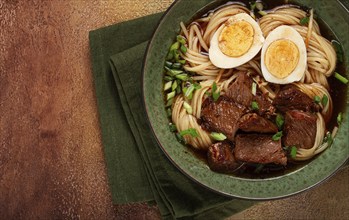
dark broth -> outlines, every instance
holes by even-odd
[[[256,173],[257,165],[249,165],[233,174],[232,175],[241,177],[258,179],[275,177],[289,173],[299,169],[317,157],[316,156],[311,159],[303,162],[288,162],[287,167],[268,165]],[[332,118],[326,127],[331,131],[338,124],[336,119],[338,114],[345,111],[347,95],[347,86],[342,83],[338,80],[331,76],[328,80],[330,87],[330,94],[334,105]],[[244,0],[238,1],[226,1],[223,0],[212,3],[204,8],[194,16],[187,24],[199,18],[207,16],[211,12],[213,12],[225,6],[236,3],[244,5],[249,9],[249,1]],[[320,28],[322,36],[329,40],[338,40],[337,38],[328,25],[321,19],[321,15],[317,15],[315,10],[316,19]],[[308,8],[298,4],[294,4],[293,1],[281,0],[264,0],[263,2],[266,7],[266,10],[275,8],[275,7],[287,4],[299,5],[303,10],[307,10]],[[192,154],[207,164],[206,152],[198,151],[188,146],[188,153]],[[337,64],[335,71],[342,74],[345,74],[346,70],[345,62]]]

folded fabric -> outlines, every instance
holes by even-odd
[[[162,14],[156,14],[150,16],[110,26],[90,32],[90,42],[93,70],[103,143],[108,172],[109,181],[114,203],[128,203],[155,200],[164,219],[188,219],[222,219],[251,206],[254,202],[245,200],[233,199],[218,194],[194,182],[177,170],[166,157],[158,146],[147,122],[144,108],[142,104],[142,72],[142,64],[147,42],[150,38]],[[137,35],[128,33],[138,33]]]

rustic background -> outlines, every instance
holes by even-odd
[[[165,10],[173,0],[112,0],[108,1],[94,0],[29,0],[0,0],[0,159],[0,219],[156,219],[160,218],[157,208],[141,204],[113,205],[108,186],[99,125],[91,68],[88,40],[88,32],[100,27]],[[284,218],[303,219],[342,219],[349,214],[349,168],[340,171],[328,181],[314,189],[290,198],[262,203],[229,219],[280,219]]]

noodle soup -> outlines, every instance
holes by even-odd
[[[335,93],[346,88],[347,79],[340,74],[342,55],[340,45],[323,25],[317,21],[311,8],[305,8],[295,5],[282,5],[273,0],[271,5],[258,1],[252,4],[241,2],[228,2],[213,9],[208,9],[200,16],[187,23],[180,23],[181,30],[171,47],[165,61],[164,86],[166,107],[170,120],[170,128],[181,142],[185,144],[204,160],[213,171],[237,175],[256,174],[263,175],[267,173],[277,174],[294,169],[297,165],[310,160],[330,146],[341,121],[340,106],[332,106],[338,98]]]

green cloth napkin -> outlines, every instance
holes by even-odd
[[[128,203],[144,201],[155,201],[159,208],[163,219],[222,219],[247,208],[256,203],[251,201],[228,198],[203,187],[193,181],[183,174],[169,161],[161,150],[152,134],[146,118],[146,114],[142,103],[142,64],[147,44],[162,14],[160,13],[103,28],[90,32],[90,44],[93,70],[103,143],[113,201],[117,203]]]

